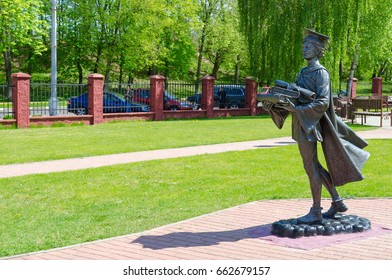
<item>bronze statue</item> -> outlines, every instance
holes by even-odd
[[[347,211],[347,207],[338,193],[336,187],[351,182],[362,180],[363,176],[361,172],[362,167],[369,157],[369,153],[363,150],[368,144],[357,135],[342,121],[336,116],[334,111],[329,71],[319,63],[319,59],[323,57],[329,43],[329,37],[311,30],[306,29],[302,45],[303,58],[307,61],[307,66],[300,70],[294,84],[290,84],[278,81],[277,86],[271,90],[270,95],[258,95],[257,99],[262,102],[264,108],[268,111],[276,125],[281,128],[287,116],[292,112],[292,137],[298,144],[304,167],[309,179],[313,202],[309,213],[297,219],[298,223],[309,224],[321,223],[323,218],[334,218],[335,214]],[[322,214],[321,202],[322,184],[326,187],[332,199],[331,207]],[[317,141],[321,143],[327,166],[326,170],[319,162],[317,152]]]

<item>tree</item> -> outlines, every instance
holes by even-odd
[[[357,64],[363,63],[362,67],[369,67],[369,56],[365,56],[365,45],[368,53],[376,53],[379,45],[385,45],[386,37],[373,34],[389,34],[391,18],[390,7],[381,0],[350,0],[346,1],[294,0],[290,1],[272,0],[255,1],[249,0],[238,0],[243,31],[245,32],[249,46],[251,73],[261,80],[270,80],[278,78],[292,80],[299,67],[303,64],[300,47],[304,28],[310,28],[330,36],[331,40],[331,53],[324,58],[323,63],[329,70],[335,85],[343,77],[339,77],[339,64],[348,65],[350,76],[353,76]],[[390,52],[382,54],[385,57],[390,56]]]
[[[206,37],[206,43],[205,52],[206,56],[213,66],[211,75],[217,79],[218,79],[218,72],[221,66],[224,62],[231,61],[234,65],[233,70],[235,67],[238,73],[242,55],[245,56],[245,40],[240,32],[238,8],[236,0],[225,0],[221,2],[221,6],[212,20],[210,35]],[[237,83],[239,74],[234,76],[237,77]]]
[[[58,69],[61,73],[63,77],[73,77],[77,75],[78,83],[82,84],[85,77],[85,69],[91,69],[92,67],[91,55],[93,51],[94,42],[92,40],[93,30],[91,9],[86,1],[82,0],[60,0],[58,7],[58,58]]]
[[[198,82],[200,81],[201,67],[203,56],[205,49],[206,40],[208,36],[212,29],[211,24],[212,26],[212,20],[213,16],[217,13],[220,2],[220,0],[197,0],[199,5],[199,10],[198,15],[199,13],[200,28],[201,26],[198,36],[197,44],[198,46],[198,53],[197,68],[195,76],[196,81]]]
[[[191,31],[197,29],[197,6],[195,0],[164,0],[163,3],[164,7],[161,13],[159,25],[161,29],[154,31],[160,33],[157,44],[158,58],[157,56],[156,66],[157,70],[163,74],[167,78],[178,78],[186,76],[190,67],[192,59],[193,59],[196,52],[192,39],[192,35]]]
[[[44,37],[48,36],[47,24],[46,20],[41,17],[43,6],[43,0],[0,0],[0,52],[3,53],[7,85],[11,85],[12,62],[11,59],[12,55],[18,53],[18,48],[28,46],[34,53],[39,54],[46,48],[42,41]]]

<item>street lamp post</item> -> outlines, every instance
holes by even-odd
[[[52,11],[51,16],[51,96],[49,102],[49,113],[52,117],[53,116],[57,115],[58,104],[57,91],[57,36],[56,25],[57,27],[56,18],[57,0],[51,0]]]

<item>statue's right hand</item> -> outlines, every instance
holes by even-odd
[[[266,110],[271,110],[274,105],[273,103],[267,101],[263,101],[262,104],[262,108]]]

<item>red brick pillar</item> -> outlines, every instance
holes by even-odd
[[[206,114],[207,118],[212,118],[214,115],[214,82],[215,78],[211,76],[204,76],[202,80],[202,89],[201,108],[202,110],[206,110]]]
[[[92,74],[88,76],[88,114],[93,116],[92,119],[91,123],[92,125],[97,124],[99,124],[103,122],[103,86],[104,76],[99,74]]]
[[[250,108],[250,114],[251,116],[255,116],[256,115],[257,103],[256,97],[257,91],[257,87],[258,85],[256,81],[254,81],[252,77],[247,77],[245,80],[246,84],[245,89],[245,102],[246,107]]]
[[[28,128],[30,125],[30,80],[31,76],[27,74],[21,73],[16,73],[11,75],[13,84],[12,96],[13,100],[13,104],[14,118],[16,119],[16,123],[18,128]]]
[[[356,89],[357,79],[355,78],[353,78],[351,91],[351,95],[348,91],[348,88],[347,89],[347,96],[352,98],[352,99],[356,98]],[[349,79],[347,79],[347,87],[348,87],[348,83]]]
[[[378,77],[374,77],[372,80],[372,95],[375,96],[382,96],[382,78]]]
[[[163,114],[164,92],[164,83],[165,77],[159,75],[155,75],[150,77],[150,101],[151,111],[156,113],[155,114],[155,119],[156,121],[160,121],[164,118]]]

